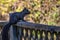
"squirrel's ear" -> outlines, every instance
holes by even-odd
[[[24,8],[23,11],[28,10],[27,8]]]
[[[26,8],[25,6],[24,10],[28,9]]]

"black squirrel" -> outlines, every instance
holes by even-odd
[[[10,18],[9,23],[4,26],[2,30],[2,40],[9,40],[8,35],[8,31],[10,27],[12,24],[16,24],[19,20],[26,21],[24,20],[24,16],[26,16],[26,15],[30,14],[30,12],[27,8],[24,8],[23,11],[19,12],[15,12],[10,14]]]

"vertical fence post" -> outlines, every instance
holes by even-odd
[[[28,39],[31,40],[31,30],[29,28],[28,33]]]
[[[43,36],[42,35],[43,31],[40,31],[40,40],[43,40]]]
[[[10,31],[10,40],[17,40],[16,33],[16,27],[11,26],[10,29],[9,33]]]
[[[35,40],[37,40],[37,30],[35,30]]]
[[[60,40],[60,32],[58,32],[57,35],[57,40]]]
[[[50,32],[51,36],[51,40],[54,40],[54,32]]]
[[[45,33],[45,40],[48,40],[48,31],[44,31]]]
[[[22,28],[18,28],[18,34],[19,32],[18,37],[19,38],[17,39],[22,40],[23,33],[23,29]]]

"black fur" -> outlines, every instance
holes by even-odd
[[[10,27],[12,24],[16,24],[19,20],[25,21],[24,18],[25,15],[30,14],[30,11],[28,9],[24,8],[22,12],[15,12],[10,14],[10,18],[9,23],[4,26],[2,32],[2,40],[9,40],[8,35],[8,31]]]

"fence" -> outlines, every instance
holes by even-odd
[[[9,33],[10,40],[60,40],[60,27],[58,26],[52,26],[48,25],[38,24],[27,22],[18,22],[18,23],[11,26]]]

